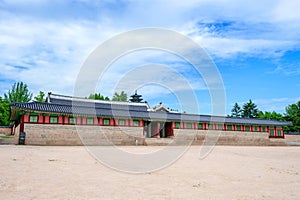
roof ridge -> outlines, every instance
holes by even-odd
[[[104,100],[90,99],[82,97],[80,97],[70,96],[57,94],[49,93],[50,101],[51,104],[51,98],[58,99],[69,100],[73,101],[76,100],[84,102],[99,103],[109,104],[122,105],[129,105],[142,106],[146,106],[148,109],[149,105],[147,103],[143,102],[136,103],[136,102],[118,101]]]

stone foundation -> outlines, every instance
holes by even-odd
[[[9,127],[4,127],[6,126],[2,127],[4,126],[1,127],[0,125],[0,134],[3,135],[8,135],[6,136],[11,135],[11,130],[13,130]]]
[[[143,138],[143,127],[130,127],[108,126],[83,126],[48,124],[24,124],[24,131],[26,134],[25,144],[32,145],[99,145],[103,146],[110,145],[191,145],[218,145],[267,146],[273,145],[280,146],[287,145],[283,139],[269,139],[268,134],[264,132],[251,132],[229,131],[204,130],[182,129],[174,129],[174,137],[170,138]],[[19,141],[19,125],[16,129],[14,140],[17,145]]]
[[[184,145],[220,145],[243,146],[285,146],[286,144],[283,139],[269,139],[267,132],[251,132],[229,131],[203,130],[200,130],[174,129],[174,138],[145,138],[145,145]]]
[[[143,131],[143,127],[127,127],[93,126],[85,126],[63,125],[56,125],[34,124],[24,124],[24,131],[26,134],[25,144],[32,145],[135,145],[136,143],[144,145]],[[15,144],[18,144],[19,132],[16,132],[15,137]]]

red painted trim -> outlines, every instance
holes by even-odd
[[[280,138],[284,139],[284,136],[269,136],[269,138]]]

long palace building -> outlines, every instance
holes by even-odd
[[[25,144],[40,145],[80,145],[84,144],[103,145],[110,143],[116,145],[148,145],[156,143],[171,143],[177,136],[181,135],[183,139],[192,135],[193,144],[201,144],[204,140],[207,134],[219,134],[219,144],[240,144],[244,145],[267,144],[273,138],[284,138],[284,134],[283,127],[291,124],[290,122],[286,122],[262,119],[248,118],[240,118],[180,113],[169,109],[160,104],[152,108],[146,103],[141,101],[141,96],[136,94],[131,96],[133,102],[122,102],[95,100],[59,95],[49,93],[45,102],[11,103],[11,119],[14,123],[13,131],[15,135],[15,143],[18,144],[22,134]]]

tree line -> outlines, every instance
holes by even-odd
[[[13,102],[28,102],[32,100],[40,102],[45,102],[46,100],[46,95],[43,91],[39,91],[39,92],[40,93],[33,97],[33,93],[29,91],[27,84],[26,84],[22,82],[17,82],[13,84],[11,89],[6,93],[5,92],[3,96],[4,97],[0,96],[0,126],[6,126],[10,125],[9,116],[10,118],[10,104]],[[128,99],[127,95],[123,90],[119,93],[115,92],[112,98],[111,99],[113,101],[128,101]],[[94,93],[84,98],[100,100],[105,100],[109,101],[110,99],[108,96],[104,96],[99,93]]]
[[[288,132],[295,132],[299,133],[300,131],[300,101],[294,104],[288,105],[285,109],[286,113],[283,114],[275,112],[276,111],[271,112],[265,111],[260,111],[255,103],[250,99],[250,100],[242,105],[242,107],[237,103],[236,102],[231,110],[231,114],[230,117],[243,118],[256,118],[273,120],[282,121],[291,121],[293,125],[285,127],[285,131]]]

